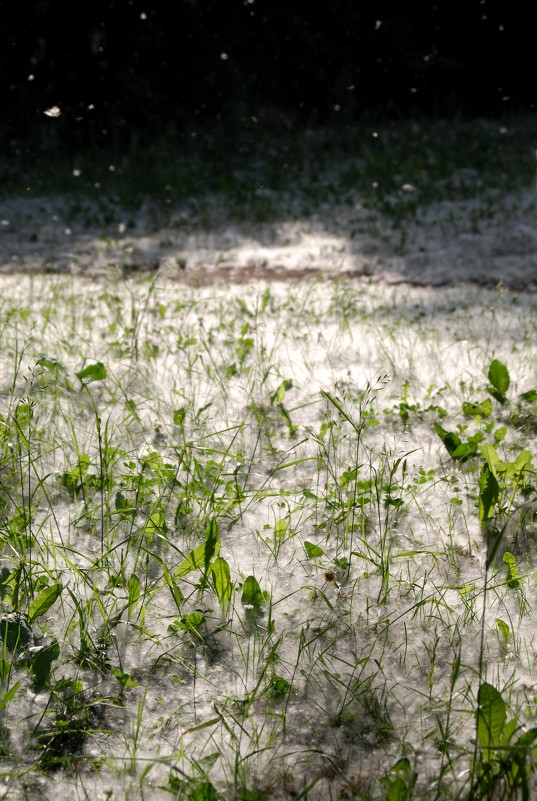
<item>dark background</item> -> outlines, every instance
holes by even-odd
[[[266,125],[345,123],[376,117],[492,115],[535,111],[535,38],[537,30],[537,4],[494,0],[440,0],[428,3],[345,0],[300,3],[287,0],[177,0],[145,2],[141,0],[38,0],[34,2],[13,1],[1,4],[0,91],[3,114],[0,120],[0,135],[4,146],[60,144],[67,149],[109,142],[117,147],[143,142],[166,129],[180,131],[191,125],[224,125],[228,121],[255,118]],[[61,117],[52,120],[43,113],[51,105],[61,108]]]

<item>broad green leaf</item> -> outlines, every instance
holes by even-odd
[[[28,621],[30,625],[36,619],[47,612],[48,610],[55,602],[61,594],[63,590],[63,585],[59,583],[55,583],[42,591],[33,602],[30,607],[28,614]]]
[[[291,416],[283,403],[277,403],[276,405],[288,428],[289,433],[291,436],[295,434],[298,429],[298,426],[292,422]]]
[[[14,684],[4,695],[0,697],[0,714],[6,706],[15,696],[21,685],[20,681]]]
[[[115,503],[114,501],[115,510],[119,513],[122,518],[127,519],[133,519],[136,513],[136,507],[133,506],[131,502],[121,491],[117,491],[115,495]]]
[[[537,739],[537,727],[533,727],[522,734],[515,743],[515,747],[516,751],[522,751],[524,758],[526,755],[522,749],[526,749],[534,744]]]
[[[213,578],[213,583],[219,603],[223,613],[225,614],[231,601],[233,584],[230,579],[230,568],[228,563],[223,557],[217,557],[211,565],[211,570]]]
[[[139,578],[133,573],[128,580],[127,584],[128,594],[128,608],[129,614],[137,602],[140,596],[141,592],[141,583]]]
[[[337,425],[335,421],[331,420],[330,421],[326,421],[321,424],[319,434],[320,440],[324,440],[326,433]]]
[[[499,426],[494,432],[494,440],[498,443],[504,440],[507,433],[507,428],[504,426]]]
[[[200,611],[195,611],[184,616],[180,621],[191,627],[197,628],[203,624],[205,620],[205,615]]]
[[[167,528],[165,512],[158,501],[154,506],[144,526],[143,531],[146,538],[151,541],[156,534],[166,533]]]
[[[107,372],[105,365],[101,362],[96,362],[96,363],[88,365],[80,371],[76,373],[76,377],[82,381],[85,380],[88,382],[102,380],[106,378]]]
[[[78,679],[63,678],[55,682],[54,688],[55,696],[59,697],[64,694],[69,694],[69,697],[73,699],[84,691],[84,685],[82,681]]]
[[[497,478],[496,465],[500,463],[500,459],[496,450],[491,444],[485,443],[482,447],[481,451],[482,455],[486,460],[488,466],[492,474]]]
[[[405,780],[398,776],[394,778],[386,780],[386,793],[385,797],[386,801],[406,801],[410,798],[408,789]]]
[[[475,455],[476,450],[474,446],[467,442],[462,442],[451,452],[451,456],[454,460],[459,461],[462,463],[468,460],[471,456]]]
[[[26,402],[19,402],[16,407],[14,415],[17,425],[19,429],[27,427],[33,417],[33,404]]]
[[[406,758],[401,758],[393,767],[384,781],[386,786],[386,801],[410,801],[415,782],[416,776],[412,774],[409,760]]]
[[[453,432],[449,432],[442,427],[439,423],[435,422],[433,425],[435,431],[444,444],[449,453],[453,458],[453,455],[461,444],[461,440],[457,434]]]
[[[51,643],[40,647],[33,651],[27,661],[33,675],[35,684],[39,687],[43,687],[47,681],[51,671],[52,662],[58,658],[60,654],[60,647],[58,642],[54,639]]]
[[[340,487],[345,488],[348,484],[356,479],[359,473],[359,467],[357,467],[347,471],[344,471],[340,479]]]
[[[63,370],[65,369],[63,365],[58,360],[53,357],[47,357],[46,355],[42,355],[37,361],[36,364],[50,371]]]
[[[181,578],[196,570],[200,569],[207,573],[212,559],[218,555],[221,545],[216,520],[213,519],[209,524],[206,530],[206,538],[204,542],[190,553],[187,557],[175,571],[173,575],[177,578]]]
[[[480,687],[478,693],[478,708],[476,714],[477,734],[477,738],[480,744],[485,747],[493,747],[501,745],[501,736],[506,720],[506,706],[499,692],[491,685],[487,683],[483,683]]]
[[[270,679],[269,686],[269,690],[274,697],[280,698],[287,695],[294,690],[293,686],[288,680],[283,677],[275,675]]]
[[[77,477],[81,479],[85,476],[90,465],[90,458],[86,453],[81,453],[78,458],[78,463],[70,472],[73,477]]]
[[[483,434],[479,432],[469,437],[467,441],[462,441],[457,433],[447,431],[438,423],[434,423],[434,430],[441,439],[452,458],[463,463],[478,453],[479,445],[483,438]]]
[[[220,548],[220,543],[216,519],[213,518],[209,523],[206,529],[205,536],[205,551],[204,562],[205,572],[207,572],[211,561],[213,557],[218,555]]]
[[[90,466],[90,457],[84,453],[78,455],[78,464],[70,470],[64,471],[61,476],[61,482],[67,491],[74,495],[79,490],[82,485],[87,472]]]
[[[161,471],[163,466],[163,461],[162,457],[158,451],[152,451],[143,456],[143,468],[152,470],[159,475]]]
[[[484,417],[488,417],[492,415],[493,409],[491,401],[487,398],[481,402],[480,406],[481,410],[481,415]]]
[[[480,416],[483,417],[489,417],[492,413],[493,410],[491,401],[487,398],[479,404],[470,402],[463,402],[462,406],[462,410],[464,414],[470,417]]]
[[[205,565],[205,559],[206,543],[204,542],[192,551],[173,573],[175,578],[181,578],[198,569],[204,569]]]
[[[519,454],[515,460],[514,465],[516,472],[521,473],[524,469],[528,469],[531,467],[532,457],[531,453],[527,450],[522,450]]]
[[[392,771],[398,773],[401,775],[409,776],[410,772],[410,763],[407,757],[403,757],[398,760],[398,762],[393,766]]]
[[[239,797],[240,801],[269,801],[269,795],[262,791],[244,789],[241,793]]]
[[[499,498],[499,485],[497,480],[490,468],[488,463],[484,463],[482,467],[479,478],[479,522],[481,526],[494,515],[494,510]]]
[[[304,541],[304,547],[305,551],[308,558],[314,558],[322,556],[324,554],[324,550],[319,546],[308,541]]]
[[[186,407],[182,407],[173,411],[173,415],[172,417],[174,425],[179,426],[183,426],[186,416]]]
[[[256,578],[252,575],[246,578],[243,585],[243,591],[241,599],[242,604],[258,608],[264,604],[266,599]]]
[[[515,475],[515,467],[514,462],[505,462],[500,460],[495,464],[496,474],[498,477],[502,477],[505,483],[511,482]]]
[[[284,379],[278,387],[272,397],[273,402],[280,403],[284,402],[285,396],[287,391],[291,389],[293,385],[291,379]]]
[[[183,631],[195,635],[199,640],[203,639],[199,629],[201,625],[205,622],[205,615],[199,611],[195,611],[184,616],[179,620],[174,621],[169,628],[174,631]]]
[[[488,377],[493,387],[497,390],[500,395],[504,396],[510,384],[510,378],[506,365],[497,359],[496,359],[491,362],[488,372]]]
[[[284,537],[287,532],[288,526],[288,522],[286,519],[282,518],[275,523],[274,530],[274,536],[280,539]]]
[[[131,678],[131,676],[123,671],[119,668],[112,668],[112,675],[117,679],[120,684],[122,689],[130,687],[135,687],[139,686],[138,682]]]
[[[214,787],[211,782],[203,782],[197,786],[190,796],[191,801],[217,801],[218,797],[217,791]]]
[[[508,642],[511,636],[511,631],[509,625],[501,619],[497,618],[496,621],[496,625],[503,641],[506,643]]]
[[[537,400],[537,389],[533,389],[523,393],[519,396],[522,400],[529,402],[536,402]]]
[[[507,574],[506,583],[510,589],[518,589],[521,585],[521,580],[519,576],[519,573],[515,558],[512,553],[507,551],[503,556],[503,561],[507,566]]]

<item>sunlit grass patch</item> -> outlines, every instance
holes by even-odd
[[[533,331],[534,299],[512,293],[454,289],[434,292],[345,282],[194,289],[157,278],[115,283],[5,277],[0,309],[0,534],[1,744],[7,797],[18,797],[31,782],[91,796],[204,799],[335,798],[527,798],[534,788],[535,690],[533,615],[535,447],[532,419],[537,386],[535,345],[530,335],[520,342],[520,330]]]

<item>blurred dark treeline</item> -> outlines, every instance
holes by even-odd
[[[347,123],[374,116],[393,117],[414,115],[445,116],[456,114],[499,115],[506,111],[526,112],[535,110],[534,40],[537,20],[537,4],[496,0],[442,0],[415,3],[396,0],[332,0],[302,3],[284,0],[81,0],[23,0],[2,3],[0,63],[2,113],[0,135],[4,144],[32,145],[59,143],[66,148],[106,142],[119,147],[143,141],[167,129],[185,130],[194,124],[211,126],[244,119],[277,124],[283,120],[313,125],[340,120]],[[55,119],[43,112],[57,105],[61,115]]]

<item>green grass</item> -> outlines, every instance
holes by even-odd
[[[276,287],[190,289],[158,278],[119,283],[21,276],[4,279],[0,311],[0,596],[2,605],[0,679],[1,798],[17,799],[55,792],[66,798],[287,799],[528,799],[535,790],[536,703],[533,516],[537,364],[534,297],[480,290],[417,290],[335,282]]]
[[[46,148],[28,151],[21,143],[5,151],[0,164],[3,193],[28,195],[69,194],[78,210],[94,217],[97,224],[116,222],[117,204],[135,209],[152,199],[160,204],[154,224],[161,226],[170,204],[183,204],[191,224],[205,226],[218,224],[223,206],[229,218],[258,223],[315,213],[326,203],[359,203],[377,210],[397,224],[414,217],[418,210],[435,201],[464,199],[514,191],[534,185],[536,117],[510,117],[500,120],[404,120],[387,123],[364,122],[356,125],[311,130],[262,119],[255,122],[250,119],[204,128],[194,125],[188,130],[164,132],[158,140],[132,144],[127,150],[106,146],[69,153],[52,139]]]

